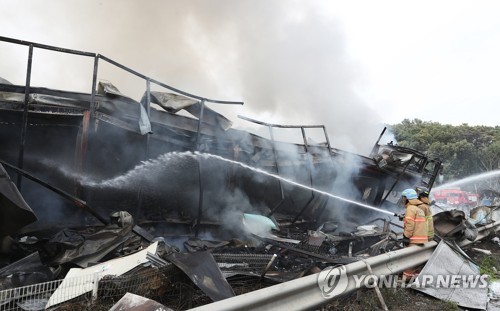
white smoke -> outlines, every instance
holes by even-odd
[[[6,36],[70,48],[100,53],[151,77],[184,90],[209,98],[245,101],[245,107],[229,107],[211,106],[236,122],[236,126],[249,126],[248,122],[236,119],[237,113],[272,123],[291,124],[326,124],[333,146],[364,154],[368,152],[383,127],[378,114],[366,105],[355,92],[363,83],[363,74],[346,53],[343,34],[337,22],[323,13],[321,1],[275,1],[271,0],[245,1],[165,1],[115,2],[102,0],[60,1],[34,2],[6,1],[3,5],[5,15],[0,22]],[[89,92],[93,60],[67,56],[58,61],[52,58],[53,53],[35,50],[32,83],[36,85]],[[27,51],[20,51],[1,42],[0,56],[2,77],[16,84],[24,84]],[[125,94],[137,99],[144,92],[145,82],[124,73],[101,61],[99,78],[110,80]]]

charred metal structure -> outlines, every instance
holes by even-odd
[[[63,291],[61,278],[72,274],[81,275],[87,268],[119,257],[127,264],[138,261],[126,256],[139,256],[136,250],[161,242],[155,254],[141,255],[142,264],[92,282],[98,285],[91,296],[117,298],[123,288],[142,295],[156,283],[154,298],[172,307],[172,300],[190,301],[190,307],[314,273],[328,265],[349,263],[397,248],[398,234],[393,229],[394,221],[373,209],[364,209],[362,204],[397,213],[401,190],[418,185],[432,186],[441,169],[441,162],[417,151],[392,144],[379,145],[384,129],[368,157],[332,148],[325,125],[288,125],[272,124],[240,116],[240,118],[268,129],[270,139],[231,127],[232,122],[206,105],[231,105],[244,103],[209,99],[183,91],[146,76],[100,54],[62,48],[0,36],[0,41],[28,47],[26,85],[14,85],[0,78],[0,219],[2,249],[0,256],[0,290],[48,281],[53,282],[50,295]],[[35,48],[94,59],[92,88],[88,94],[32,86],[30,82]],[[100,62],[106,62],[144,81],[144,95],[137,101],[125,95],[109,82],[98,81]],[[302,143],[295,144],[275,140],[274,131],[284,128],[300,130]],[[21,301],[17,291],[4,292],[0,305],[13,305]],[[195,282],[204,275],[225,284],[214,289]],[[325,141],[312,143],[307,134],[309,129],[320,129]],[[188,254],[182,254],[168,242],[181,237]],[[252,234],[249,241],[239,240],[245,227]],[[145,281],[140,284],[132,284],[140,274]],[[267,227],[264,234],[255,229],[260,225]],[[87,298],[90,291],[86,287],[80,293]],[[165,90],[151,91],[152,84]],[[36,275],[32,279],[11,277]],[[52,305],[48,295],[43,302]],[[213,291],[225,287],[226,293]],[[33,271],[22,271],[28,265]]]
[[[286,126],[266,123],[241,117],[269,128],[271,140],[229,127],[231,122],[206,106],[207,103],[222,104],[240,104],[244,103],[206,99],[177,89],[145,76],[102,55],[60,48],[8,38],[0,37],[1,41],[28,46],[26,85],[0,84],[0,160],[24,170],[82,200],[104,215],[118,208],[130,212],[138,223],[173,222],[188,224],[196,229],[204,224],[218,224],[217,216],[225,208],[235,208],[224,201],[237,190],[243,192],[253,206],[262,206],[262,213],[288,219],[293,222],[304,221],[318,223],[331,217],[324,211],[340,203],[312,191],[287,184],[282,179],[263,177],[255,178],[254,172],[209,158],[190,158],[182,163],[167,163],[179,167],[163,167],[164,172],[155,180],[146,177],[124,190],[103,187],[93,188],[81,183],[81,176],[91,176],[95,179],[108,180],[132,170],[143,161],[156,158],[166,153],[192,151],[213,154],[264,170],[314,188],[346,196],[350,199],[376,206],[391,206],[386,204],[391,195],[406,187],[421,184],[432,187],[440,168],[440,162],[429,158],[417,151],[392,145],[381,146],[376,143],[369,157],[354,155],[332,148],[325,127],[308,125]],[[94,58],[92,89],[89,95],[30,86],[31,68],[35,48]],[[41,210],[40,225],[53,225],[54,216],[45,219],[43,215],[62,214],[66,222],[81,223],[84,214],[66,206],[74,204],[51,194],[44,194],[39,185],[29,183],[16,172],[10,172],[12,176],[17,176],[17,185],[36,213]],[[125,96],[109,83],[97,81],[99,61],[104,61],[145,80],[145,93],[140,103]],[[303,137],[304,144],[291,144],[275,141],[272,131],[278,128],[299,128]],[[309,144],[305,133],[308,128],[322,128],[325,135],[325,143]],[[170,92],[152,92],[149,87],[153,83]],[[182,109],[190,113],[196,118],[175,114]],[[339,181],[336,189],[332,189],[335,179]],[[352,172],[347,175],[343,172],[348,169]],[[358,209],[355,205],[346,208]]]
[[[117,209],[130,212],[138,223],[149,224],[165,222],[188,224],[189,230],[220,222],[223,210],[235,208],[228,205],[226,198],[234,195],[235,191],[243,193],[252,206],[259,206],[262,213],[293,222],[304,221],[316,224],[329,219],[333,213],[325,212],[339,205],[347,205],[309,190],[287,184],[280,179],[256,176],[254,172],[209,158],[188,158],[185,162],[168,163],[161,174],[154,175],[155,181],[145,176],[125,190],[102,187],[92,187],[81,182],[81,176],[90,176],[95,180],[108,180],[124,174],[144,161],[157,158],[166,153],[192,151],[213,154],[270,172],[316,189],[343,195],[350,199],[372,205],[394,209],[394,199],[391,195],[406,187],[424,183],[431,188],[442,164],[417,151],[392,145],[381,146],[376,142],[370,157],[355,155],[332,148],[325,127],[305,125],[287,126],[267,123],[240,117],[269,128],[271,140],[232,128],[229,120],[208,107],[206,103],[221,104],[240,104],[244,103],[208,99],[182,91],[143,75],[100,54],[72,50],[2,37],[0,41],[28,46],[28,60],[25,86],[0,83],[0,159],[30,173],[49,184],[59,188],[82,200],[104,216]],[[86,94],[30,86],[31,68],[35,48],[94,58],[92,90]],[[73,203],[40,189],[39,185],[29,182],[16,172],[10,171],[10,176],[17,176],[17,185],[40,219],[37,228],[54,225],[54,215],[62,215],[66,223],[80,224],[86,214],[70,207]],[[138,102],[124,95],[110,83],[97,81],[99,64],[102,60],[144,80],[145,92],[142,100]],[[277,128],[299,128],[303,137],[304,144],[290,144],[274,140],[273,131]],[[324,143],[308,144],[306,132],[308,128],[322,128],[325,135]],[[154,83],[168,92],[152,92],[149,87]],[[194,118],[177,114],[180,109],[191,113]],[[342,214],[348,214],[354,206],[343,206]],[[352,173],[345,175],[346,166]]]

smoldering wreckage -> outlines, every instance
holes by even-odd
[[[1,37],[1,41],[29,48],[26,85],[14,85],[0,78],[0,236],[2,243],[0,262],[0,310],[139,309],[143,310],[204,308],[245,310],[288,306],[292,309],[308,309],[327,304],[317,284],[307,291],[305,282],[317,282],[316,274],[326,267],[370,262],[374,273],[392,264],[391,273],[399,273],[408,265],[419,265],[428,260],[435,245],[420,249],[419,261],[411,263],[401,244],[402,223],[393,214],[403,212],[398,203],[402,189],[424,184],[431,189],[441,169],[441,162],[415,150],[376,142],[370,155],[366,157],[332,148],[325,126],[267,124],[257,120],[242,118],[269,129],[270,139],[232,128],[229,120],[206,105],[242,104],[208,99],[187,93],[145,76],[102,55]],[[89,94],[30,86],[34,48],[94,58],[93,88]],[[481,238],[498,227],[498,218],[491,217],[494,207],[483,207],[489,217],[473,226],[461,210],[435,214],[436,232],[456,250],[462,242]],[[97,80],[99,62],[106,62],[146,81],[146,91],[139,102],[124,95],[110,82]],[[273,131],[290,127],[302,135],[303,143],[297,144],[275,141]],[[306,132],[312,128],[323,130],[325,141],[312,143]],[[267,296],[260,289],[273,294],[281,283],[280,293]],[[164,91],[151,91],[152,83]]]

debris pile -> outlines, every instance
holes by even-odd
[[[347,263],[388,250],[398,248],[397,238],[386,222],[385,229],[372,225],[360,226],[354,232],[337,235],[324,229],[336,230],[331,224],[323,224],[320,228],[326,230],[306,231],[296,226],[281,229],[269,218],[260,215],[242,214],[242,226],[248,226],[254,221],[248,232],[239,239],[225,241],[203,240],[196,238],[189,238],[184,241],[182,250],[165,242],[165,238],[157,238],[151,243],[132,231],[133,219],[126,211],[111,214],[110,225],[77,229],[65,229],[51,235],[47,232],[40,232],[18,238],[12,238],[11,255],[24,257],[0,270],[0,293],[2,310],[40,310],[51,307],[60,310],[73,310],[111,306],[128,292],[155,300],[174,310],[189,308],[220,300],[275,284],[288,281],[315,273],[332,264]],[[268,231],[259,229],[260,236],[251,231],[256,228],[255,220],[270,226]]]

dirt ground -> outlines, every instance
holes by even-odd
[[[381,293],[389,310],[408,311],[422,310],[426,311],[437,310],[463,310],[452,302],[445,302],[412,289],[399,288],[395,289],[382,288]],[[465,247],[464,250],[480,267],[482,274],[487,274],[496,279],[500,279],[500,246],[492,241],[493,236],[485,238],[481,241]],[[338,310],[351,311],[378,310],[383,310],[374,289],[362,289],[339,299],[320,309],[322,311]],[[478,248],[492,251],[492,255],[488,255],[472,250],[472,248]],[[500,232],[495,235],[500,238]],[[499,310],[500,310],[500,303],[497,302]]]

